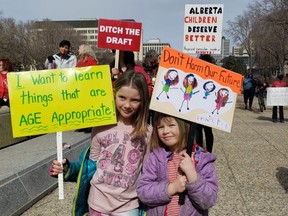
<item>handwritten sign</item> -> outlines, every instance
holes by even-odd
[[[288,104],[288,88],[286,87],[270,87],[268,88],[267,89],[267,106],[287,106]]]
[[[20,72],[8,74],[9,90],[10,103],[13,133],[13,137],[42,134],[45,133],[70,130],[75,129],[116,123],[116,117],[109,65],[102,66],[96,66],[77,68],[62,69],[35,71]]]
[[[196,54],[221,54],[222,27],[223,14],[224,10],[224,4],[185,4],[184,31],[184,41],[183,52],[187,53]]]
[[[98,32],[98,47],[101,48],[105,48],[119,50],[134,51],[139,52],[140,48],[141,36],[142,28],[142,24],[137,22],[115,20],[99,19]]]
[[[150,105],[150,109],[191,121],[225,131],[230,132],[236,103],[237,95],[241,90],[243,80],[243,76],[218,66],[188,55],[168,47],[164,47],[161,58]]]

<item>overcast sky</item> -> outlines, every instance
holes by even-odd
[[[152,38],[159,38],[163,42],[169,42],[173,48],[181,51],[183,47],[184,21],[184,12],[185,4],[224,4],[223,28],[225,29],[228,20],[233,20],[237,15],[241,15],[247,8],[249,4],[254,2],[254,0],[167,0],[61,0],[50,0],[46,1],[38,0],[1,0],[1,16],[7,18],[13,18],[17,21],[40,20],[47,18],[51,20],[77,20],[83,18],[88,18],[123,19],[132,19],[142,23],[143,32],[144,32],[143,38],[144,42]]]

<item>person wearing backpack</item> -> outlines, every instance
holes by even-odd
[[[244,79],[243,83],[243,87],[244,93],[243,91],[244,99],[245,109],[247,109],[248,108],[247,105],[249,99],[249,110],[252,110],[253,99],[255,94],[256,82],[253,78],[253,75],[249,73]]]

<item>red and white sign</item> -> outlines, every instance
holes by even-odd
[[[133,51],[139,52],[140,48],[141,37],[142,29],[142,23],[128,21],[112,20],[104,19],[99,19],[98,24],[98,48],[105,48],[118,50]]]
[[[222,25],[224,9],[224,4],[185,4],[184,31],[184,35],[183,52],[191,54],[221,54],[222,29]]]

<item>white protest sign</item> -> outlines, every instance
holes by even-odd
[[[268,88],[267,89],[267,106],[287,106],[288,104],[288,88],[286,87],[270,87]]]
[[[184,35],[183,52],[193,54],[221,54],[222,28],[222,24],[224,8],[224,4],[185,4],[184,31]]]

